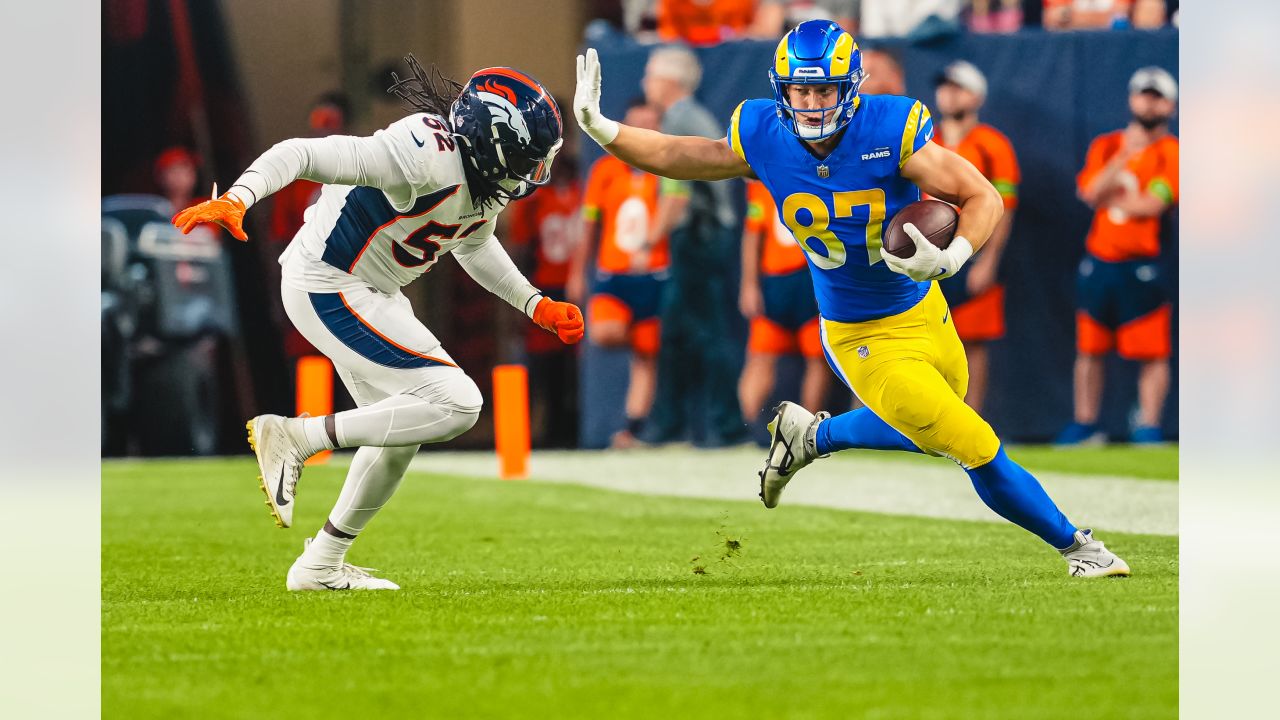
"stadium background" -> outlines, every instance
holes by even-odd
[[[389,123],[402,112],[382,90],[401,57],[410,51],[459,78],[484,65],[511,65],[529,71],[561,98],[573,95],[572,61],[595,3],[431,2],[411,4],[354,0],[194,3],[177,0],[106,2],[103,17],[103,195],[154,192],[151,165],[158,152],[174,144],[190,144],[204,159],[200,189],[217,179],[224,186],[263,149],[279,139],[305,134],[307,108],[320,93],[338,89],[352,100],[351,132],[368,133]],[[982,116],[1010,136],[1023,168],[1022,200],[1005,264],[1009,290],[1009,335],[993,349],[993,379],[986,415],[1005,438],[1024,441],[1045,440],[1070,419],[1075,269],[1091,214],[1075,197],[1073,181],[1091,137],[1127,122],[1126,83],[1135,68],[1156,63],[1177,74],[1177,30],[1052,33],[1028,30],[1008,36],[945,35],[908,44],[898,41],[910,94],[931,102],[934,72],[954,58],[970,59],[986,72],[992,90]],[[215,452],[241,452],[240,422],[258,412],[290,412],[294,402],[290,368],[281,346],[282,323],[273,264],[283,245],[226,241],[222,244],[233,287],[234,338],[217,356]],[[489,367],[520,358],[520,334],[498,320],[505,310],[447,262],[406,291],[423,319],[489,394]],[[773,42],[739,41],[697,51],[707,69],[698,96],[723,121],[740,99],[768,93],[764,72]],[[599,448],[621,423],[623,358],[585,346],[582,378],[582,445]],[[608,33],[588,41],[600,49],[605,74],[603,110],[615,116],[635,93],[649,48]],[[1103,410],[1104,429],[1123,436],[1133,401],[1133,368],[1114,360]],[[139,395],[107,424],[108,452],[138,452],[136,419],[149,404],[176,402],[168,392]],[[493,425],[484,417],[474,430],[451,444],[455,447],[490,447]],[[1166,435],[1177,437],[1177,355],[1165,420]],[[1176,238],[1169,237],[1162,261],[1167,281],[1177,288]],[[249,214],[249,236],[264,238],[265,213]],[[588,141],[579,145],[584,167],[599,151]],[[782,378],[779,393],[793,392],[794,378]]]
[[[534,453],[530,482],[495,482],[490,452],[447,452],[457,447],[491,448],[488,419],[458,441],[417,458],[402,491],[352,561],[378,565],[406,589],[382,596],[281,596],[280,570],[296,555],[301,535],[271,529],[251,488],[254,460],[244,452],[241,422],[249,413],[291,410],[293,389],[282,341],[266,212],[249,215],[252,244],[224,240],[236,337],[219,359],[222,384],[209,411],[222,410],[220,458],[102,462],[101,562],[100,631],[101,706],[110,716],[313,716],[350,701],[388,716],[1071,717],[1086,687],[1097,717],[1167,717],[1177,705],[1178,448],[1016,449],[1072,516],[1086,517],[1141,570],[1130,582],[1064,586],[1060,560],[990,513],[948,462],[906,454],[846,453],[815,467],[789,493],[786,512],[763,511],[755,500],[756,449]],[[351,132],[370,133],[400,114],[382,95],[388,69],[410,50],[458,77],[491,62],[525,67],[563,97],[572,94],[571,63],[595,4],[482,2],[211,2],[125,0],[103,4],[103,195],[151,191],[155,153],[175,143],[190,143],[207,161],[200,189],[216,178],[222,186],[272,141],[306,134],[309,104],[321,93],[340,88],[356,103]],[[909,91],[931,100],[933,71],[956,54],[984,64],[995,86],[987,118],[999,124],[1027,115],[1028,127],[1005,127],[1024,155],[1024,217],[1043,221],[1016,233],[1027,254],[1009,258],[1040,273],[1023,281],[1024,316],[1011,319],[1011,338],[1037,345],[1001,349],[991,407],[1000,431],[1019,438],[1027,430],[1005,404],[1052,432],[1065,420],[1070,381],[1072,279],[1088,217],[1070,187],[1089,135],[1124,122],[1124,80],[1146,53],[1176,72],[1176,34],[1080,33],[1070,38],[1031,31],[1007,38],[941,39],[904,48]],[[492,363],[519,358],[519,318],[445,263],[408,292],[422,315],[486,388]],[[723,121],[736,96],[763,92],[756,52],[772,43],[742,43],[700,52],[714,70],[701,94]],[[339,453],[327,466],[310,468],[298,528],[319,526],[351,458]],[[614,36],[605,55],[608,104],[633,95],[644,50]],[[614,396],[601,387],[587,393],[588,428],[607,423]],[[589,355],[587,380],[607,383],[610,357]],[[1219,595],[1218,620],[1235,617],[1243,592]],[[1252,578],[1232,547],[1212,561]],[[1090,80],[1052,86],[1063,62]],[[1108,424],[1122,423],[1127,398],[1111,396]],[[1055,190],[1032,200],[1032,174]],[[1083,618],[1097,631],[1101,615],[1112,631],[1078,632]],[[66,581],[65,560],[42,582]],[[762,684],[756,669],[789,668]],[[31,644],[47,654],[61,632]],[[41,468],[28,486],[54,486]],[[57,673],[66,676],[66,654],[55,652]],[[1047,137],[1038,147],[1022,147],[1023,137]],[[263,645],[264,627],[284,643]],[[1193,319],[1212,303],[1188,304]],[[726,554],[743,537],[746,555]]]

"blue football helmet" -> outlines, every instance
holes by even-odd
[[[811,20],[802,23],[785,35],[777,47],[774,66],[768,72],[774,93],[779,121],[792,133],[804,140],[817,140],[835,135],[850,122],[859,104],[858,90],[864,79],[860,51],[852,36],[832,20]],[[835,84],[837,88],[837,104],[825,108],[799,109],[791,106],[785,87],[793,84]],[[832,117],[820,126],[808,126],[799,122],[796,112],[815,113],[835,111]]]
[[[551,164],[562,145],[563,124],[557,105],[542,85],[532,78],[514,69],[503,67],[481,69],[471,76],[450,108],[450,122],[472,165],[472,169],[494,194],[511,199],[527,196],[551,179]]]

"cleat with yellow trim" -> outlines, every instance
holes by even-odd
[[[764,469],[758,473],[761,483],[760,496],[766,508],[773,508],[778,505],[782,491],[798,471],[821,456],[817,453],[815,438],[818,425],[831,415],[826,412],[812,413],[795,403],[785,401],[776,406],[774,419],[767,426],[771,436],[771,442]]]
[[[306,546],[312,541],[309,537],[304,544],[304,554],[297,559],[288,572],[285,585],[289,591],[360,590],[400,590],[399,586],[392,581],[370,575],[377,569],[358,567],[345,562],[336,567],[308,567],[303,564]]]
[[[1073,544],[1066,549],[1060,551],[1068,563],[1069,574],[1074,577],[1126,577],[1130,575],[1130,569],[1126,562],[1105,547],[1102,541],[1094,539],[1090,528],[1075,531]]]
[[[266,495],[268,508],[278,527],[285,528],[291,526],[296,489],[303,464],[309,455],[302,448],[302,431],[299,423],[296,428],[290,427],[289,419],[276,415],[259,415],[246,423],[249,443],[254,451],[260,471],[259,479],[261,488]]]

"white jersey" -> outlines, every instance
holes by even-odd
[[[305,221],[282,260],[286,280],[300,289],[315,291],[335,288],[343,279],[313,265],[318,260],[346,275],[353,276],[385,293],[392,293],[428,271],[441,257],[465,241],[479,242],[493,235],[494,219],[504,206],[493,203],[483,210],[473,204],[456,143],[445,131],[442,119],[419,113],[403,119],[374,135],[388,147],[404,177],[387,179],[379,186],[324,185],[318,201],[305,211]],[[290,257],[301,247],[306,263]]]
[[[466,271],[482,285],[528,314],[541,296],[517,270],[494,235],[494,220],[506,204],[500,201],[483,208],[474,205],[463,168],[463,156],[443,117],[421,113],[404,118],[369,137],[332,136],[316,139],[283,141],[261,155],[228,191],[251,204],[300,177],[324,183],[319,200],[305,211],[304,223],[281,258],[284,281],[299,290],[317,293],[336,292],[358,285],[368,286],[392,295],[432,267],[446,253],[453,252]]]

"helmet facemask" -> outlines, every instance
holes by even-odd
[[[501,141],[494,144],[499,159],[506,171],[506,177],[498,184],[509,193],[517,192],[512,198],[524,197],[550,181],[552,163],[564,143],[560,137],[544,155],[539,156],[529,152],[532,148],[520,145],[509,146]]]
[[[830,137],[841,131],[851,120],[859,104],[858,90],[865,78],[862,68],[857,68],[848,74],[832,78],[808,75],[779,76],[772,68],[769,72],[770,82],[773,88],[779,119],[785,127],[802,140],[815,141]],[[834,105],[812,109],[792,107],[787,88],[791,85],[822,85],[835,84],[837,101]],[[823,125],[815,126],[802,123],[797,113],[807,115],[823,114],[824,118],[829,111],[832,115]]]

